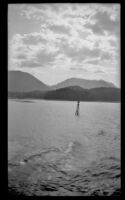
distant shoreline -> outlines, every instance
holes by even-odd
[[[10,98],[9,96],[8,100],[20,101],[24,101],[27,102],[32,100],[36,100],[49,101],[64,101],[75,102],[78,100],[66,100],[62,99],[64,100],[58,99],[45,99],[31,98]],[[85,101],[81,100],[80,102],[85,102],[89,103],[87,102],[91,103],[95,102],[100,103],[121,103],[121,101]]]

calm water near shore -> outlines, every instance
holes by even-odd
[[[39,196],[90,196],[94,195],[101,196],[119,195],[120,193],[120,103],[80,102],[80,117],[75,116],[76,102],[66,101],[25,100],[8,100],[8,168],[9,192],[16,194],[16,193],[30,196],[34,195]]]

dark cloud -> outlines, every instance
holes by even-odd
[[[104,31],[107,31],[113,34],[118,35],[119,35],[120,31],[120,23],[118,18],[115,20],[114,21],[110,19],[110,17],[107,13],[107,12],[99,12],[95,14],[94,18],[96,21],[96,23],[94,24],[86,24],[85,26],[88,28],[92,29],[92,30],[95,34],[99,34],[100,35],[104,34]]]
[[[53,31],[57,33],[68,34],[69,34],[69,29],[61,25],[60,26],[58,25],[59,26],[55,25],[51,25],[49,28]]]
[[[87,24],[85,25],[88,29],[89,28],[96,34],[103,35],[104,33],[103,27],[102,29],[101,26],[98,24]]]
[[[109,41],[111,45],[111,46],[116,47],[118,46],[117,42],[112,40],[109,40]]]
[[[39,54],[37,56],[37,60],[40,64],[44,66],[50,64],[52,64],[50,63],[54,61],[54,53],[53,55],[51,54],[47,54],[43,52],[39,52]]]
[[[99,70],[94,71],[94,73],[105,73],[105,72],[99,69]]]
[[[25,60],[26,61],[22,61],[20,65],[20,67],[23,67],[21,68],[26,67],[33,68],[40,67],[42,65],[39,63],[37,63],[33,61]]]
[[[16,57],[19,59],[27,59],[27,56],[24,54],[20,54]]]
[[[99,48],[100,44],[100,41],[96,41],[94,45],[95,48]]]
[[[104,51],[101,57],[101,60],[111,60],[112,58],[112,57],[111,53],[105,52]]]
[[[70,67],[70,70],[79,70],[84,72],[88,72],[88,70],[82,67],[78,67],[80,66],[76,67],[78,66],[74,67]]]
[[[89,63],[94,65],[98,65],[99,64],[99,60],[91,60],[86,63]]]

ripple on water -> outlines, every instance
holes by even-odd
[[[13,161],[8,163],[9,167],[9,190],[11,191],[13,190],[22,194],[30,196],[34,195],[38,196],[39,195],[43,196],[50,195],[58,196],[62,194],[72,196],[72,195],[83,196],[91,196],[95,195],[99,196],[104,195],[111,195],[120,188],[120,160],[112,156],[103,158],[100,160],[96,160],[92,159],[95,158],[92,153],[86,146],[77,141],[74,141],[69,143],[64,151],[60,149],[56,148],[43,149],[38,151],[32,152],[30,154],[26,154],[23,159],[14,163]]]

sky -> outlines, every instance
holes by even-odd
[[[111,82],[120,88],[120,4],[107,4],[87,3],[89,4],[81,3],[63,3],[53,4],[47,3],[49,4],[9,4],[8,7],[8,70],[19,70],[30,73],[48,85],[53,85],[71,77],[96,80],[103,80]]]

